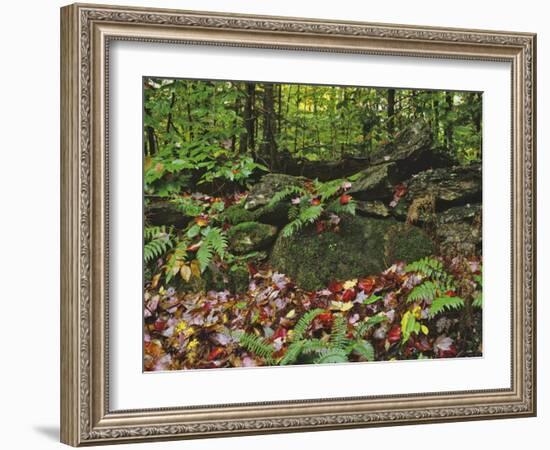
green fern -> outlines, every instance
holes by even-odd
[[[447,310],[454,310],[462,308],[464,305],[464,300],[459,297],[442,296],[433,300],[429,310],[429,317],[432,318],[436,315]]]
[[[428,301],[432,301],[436,297],[438,288],[438,284],[432,281],[426,281],[421,284],[414,287],[409,293],[407,298],[407,302],[421,301],[423,300]]]
[[[311,310],[307,311],[298,321],[295,327],[292,340],[294,341],[298,341],[302,340],[309,326],[316,317],[320,314],[325,310],[318,308]]]
[[[327,208],[327,211],[332,212],[338,215],[345,214],[356,215],[356,211],[357,203],[352,198],[346,205],[342,205],[338,199],[331,202]]]
[[[273,365],[274,363],[273,356],[274,350],[270,344],[260,337],[252,334],[246,333],[242,333],[239,338],[239,343],[242,347],[260,357],[263,358],[268,365]]]
[[[144,227],[144,239],[145,241],[143,251],[143,256],[145,264],[147,264],[163,256],[166,252],[172,248],[173,244],[170,238],[170,234],[166,231],[165,227]]]
[[[365,340],[361,340],[353,343],[353,351],[357,353],[367,361],[374,361],[375,357],[375,351],[373,345],[369,342]]]
[[[337,316],[334,318],[332,330],[330,338],[330,346],[334,348],[343,349],[346,343],[347,325],[347,320],[342,316]]]
[[[479,291],[474,294],[472,305],[473,306],[481,309],[483,306],[483,296],[481,291]]]
[[[213,259],[214,255],[218,255],[222,259],[224,258],[226,249],[228,245],[228,241],[224,232],[220,229],[216,227],[209,227],[204,229],[202,233],[203,237],[200,248],[197,252],[196,258],[199,263],[201,271],[202,273],[209,266]]]
[[[319,364],[336,363],[348,362],[348,356],[344,350],[337,348],[329,348],[321,352],[321,353],[315,361],[315,363]]]
[[[267,205],[267,208],[270,209],[277,205],[278,203],[287,198],[294,195],[303,195],[307,193],[304,187],[298,186],[288,186],[280,191],[274,194],[270,201]]]
[[[284,356],[279,363],[281,365],[289,365],[295,363],[298,358],[302,352],[304,345],[306,341],[301,340],[292,343],[288,348]]]

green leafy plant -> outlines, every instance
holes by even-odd
[[[302,186],[296,185],[292,186],[288,186],[275,194],[267,205],[268,208],[273,208],[282,201],[292,198],[288,214],[289,222],[281,231],[282,235],[286,237],[290,237],[306,226],[317,222],[324,219],[330,219],[330,214],[337,217],[342,214],[346,214],[355,215],[355,210],[356,204],[352,197],[344,193],[349,188],[346,181],[341,179],[325,182],[321,182],[317,180]]]
[[[144,227],[144,241],[143,253],[144,263],[147,264],[163,256],[173,245],[169,232],[167,232],[166,227],[162,227],[155,226],[153,227]]]

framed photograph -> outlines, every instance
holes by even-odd
[[[74,446],[98,444],[530,416],[536,415],[535,286],[535,137],[536,35],[528,33],[456,29],[74,4],[61,9],[62,312],[61,441]]]

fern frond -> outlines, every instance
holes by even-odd
[[[353,347],[353,351],[357,353],[362,357],[368,361],[374,361],[375,357],[375,351],[373,346],[370,342],[365,340],[360,340],[362,341],[355,342]]]
[[[319,353],[323,351],[328,349],[327,343],[319,339],[314,338],[304,341],[303,340],[303,344],[301,352],[304,354]]]
[[[303,223],[300,219],[295,219],[284,226],[281,232],[284,238],[285,237],[290,237],[293,235],[302,228],[304,224]]]
[[[330,198],[334,196],[342,187],[343,180],[341,179],[334,180],[322,183],[317,181],[315,183],[315,187],[320,196],[322,201],[325,201]]]
[[[338,215],[347,214],[355,216],[356,214],[356,209],[357,203],[352,198],[348,203],[344,205],[340,204],[339,200],[334,200],[336,201],[331,202],[327,208],[327,211],[332,212]]]
[[[211,247],[207,241],[203,241],[198,251],[197,250],[196,258],[199,263],[201,271],[202,273],[211,262],[213,257],[213,252]]]
[[[459,309],[464,306],[464,301],[459,297],[442,296],[437,298],[433,300],[429,310],[429,317],[432,318],[436,315],[446,310]]]
[[[407,302],[421,301],[423,300],[428,301],[432,301],[435,297],[437,293],[438,288],[438,284],[432,281],[426,281],[421,284],[414,287],[409,293],[407,297]]]
[[[228,240],[226,235],[221,229],[216,227],[211,227],[205,237],[205,241],[212,251],[219,255],[222,259],[224,257],[226,249],[228,245]]]
[[[347,325],[347,320],[342,316],[336,316],[334,319],[330,339],[330,344],[332,348],[339,349],[343,349],[346,343]]]
[[[167,234],[164,236],[154,238],[150,241],[144,244],[143,252],[144,262],[147,264],[154,260],[159,258],[163,255],[172,247],[172,243]]]
[[[288,348],[285,354],[278,364],[282,365],[289,365],[295,363],[302,351],[303,346],[306,341],[301,340],[292,343]]]
[[[299,220],[305,224],[313,222],[321,216],[323,209],[322,205],[312,205],[300,211],[299,216]]]
[[[341,349],[329,349],[322,352],[319,357],[315,361],[315,363],[319,364],[334,363],[338,363],[347,362],[348,358],[346,352]]]
[[[302,340],[307,329],[314,319],[325,310],[318,308],[311,310],[307,311],[298,321],[294,329],[294,332],[292,340],[296,342]]]
[[[476,307],[481,309],[483,306],[483,296],[481,291],[479,291],[474,294],[474,298],[472,304],[472,306]]]
[[[288,186],[280,191],[275,193],[268,204],[267,203],[267,208],[272,208],[281,201],[293,195],[302,195],[306,193],[306,191],[303,187],[299,186]]]
[[[264,359],[266,363],[270,365],[274,363],[273,356],[274,350],[272,346],[260,337],[252,334],[246,333],[242,333],[239,338],[239,343],[242,347],[260,357]]]

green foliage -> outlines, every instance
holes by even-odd
[[[438,283],[431,281],[426,281],[419,285],[414,287],[408,295],[407,302],[422,301],[432,301],[437,294],[438,288]]]
[[[271,199],[267,206],[268,208],[272,208],[282,201],[292,196],[298,196],[306,194],[307,192],[305,188],[301,186],[291,186],[286,187],[280,191],[276,192]]]
[[[254,354],[265,359],[266,363],[269,365],[273,364],[273,358],[274,350],[270,344],[260,337],[252,334],[246,333],[242,333],[239,338],[239,344],[244,348]]]
[[[340,363],[344,362],[348,362],[348,356],[346,352],[342,349],[338,348],[330,348],[322,350],[319,355],[315,361],[316,364]]]
[[[201,244],[196,256],[202,272],[206,269],[212,261],[214,255],[218,255],[222,259],[224,258],[226,249],[228,245],[227,237],[224,231],[216,227],[208,227],[203,229],[201,233],[203,238],[202,239]]]
[[[143,249],[143,253],[144,263],[147,264],[163,256],[173,245],[168,232],[167,234],[165,227],[144,227],[144,239],[145,241]]]
[[[314,205],[306,207],[298,212],[298,216],[290,222],[283,228],[282,233],[284,237],[290,237],[298,231],[305,226],[314,222],[320,217],[323,211],[323,207],[320,205]]]
[[[293,341],[298,341],[302,340],[307,329],[314,319],[325,310],[318,308],[307,311],[299,320],[294,328]]]
[[[430,318],[431,318],[440,313],[447,310],[459,309],[464,306],[464,301],[461,297],[442,296],[435,298],[430,306],[429,313]]]

